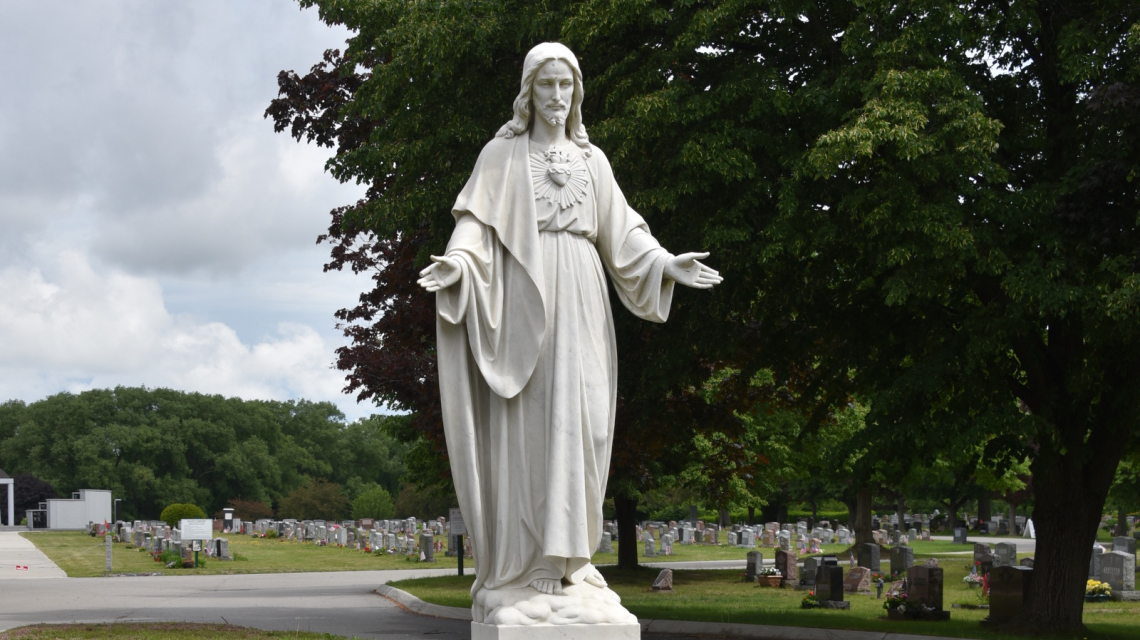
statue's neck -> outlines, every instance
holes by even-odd
[[[566,143],[568,139],[565,130],[565,125],[553,125],[544,120],[542,117],[535,117],[530,132],[530,140],[541,147],[550,147]]]

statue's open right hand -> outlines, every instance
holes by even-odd
[[[429,292],[435,292],[456,284],[461,278],[462,272],[458,260],[444,256],[431,256],[433,263],[420,272],[420,277],[417,283]]]

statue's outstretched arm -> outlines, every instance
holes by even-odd
[[[664,276],[680,284],[697,289],[709,289],[723,281],[718,272],[700,262],[699,259],[707,258],[710,253],[705,252],[701,253],[687,253],[672,257],[667,260],[664,269]]]

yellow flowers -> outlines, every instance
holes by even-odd
[[[1108,583],[1099,581],[1093,579],[1089,579],[1086,584],[1086,595],[1107,595],[1111,593],[1111,588]]]

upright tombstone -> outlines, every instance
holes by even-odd
[[[817,569],[819,565],[819,559],[810,557],[804,560],[803,569],[799,576],[799,584],[809,587],[814,586],[816,582],[817,573]]]
[[[644,557],[656,557],[657,553],[656,547],[656,543],[650,530],[646,529],[643,533],[644,549]]]
[[[1136,546],[1137,540],[1134,538],[1120,536],[1113,538],[1113,551],[1118,551],[1130,554],[1134,556],[1136,555]]]
[[[968,544],[968,529],[960,527],[953,529],[953,544]]]
[[[859,567],[864,567],[875,573],[880,572],[880,549],[879,545],[872,543],[865,543],[859,546],[857,562]]]
[[[781,586],[794,585],[797,580],[797,566],[795,553],[781,549],[776,551],[775,560],[775,567],[780,573],[782,577]]]
[[[758,551],[751,551],[747,553],[745,580],[747,582],[756,582],[760,571],[763,566],[763,562],[762,553]]]
[[[1100,555],[1100,580],[1109,584],[1113,592],[1135,591],[1136,556],[1122,551],[1111,551]]]
[[[981,575],[987,575],[994,565],[994,559],[993,552],[987,544],[975,543],[973,557],[975,565],[978,566],[978,570]]]
[[[931,608],[937,612],[943,612],[943,570],[938,567],[928,567],[924,565],[915,565],[910,567],[907,573],[908,588],[907,592],[909,601]]]
[[[836,564],[835,565],[821,564],[816,570],[815,587],[816,597],[818,601],[844,602],[844,581],[842,568]]]
[[[599,551],[603,553],[613,553],[612,540],[612,534],[607,531],[602,534],[602,539],[600,544]],[[448,555],[455,555],[450,544],[449,545]]]
[[[419,540],[422,560],[426,562],[435,562],[434,555],[434,536],[431,529],[425,529],[421,532]]]
[[[1088,579],[1100,579],[1100,571],[1101,567],[1100,562],[1101,557],[1104,553],[1104,549],[1099,545],[1094,545],[1090,559]]]
[[[1018,615],[1022,610],[1032,587],[1033,579],[1033,569],[1022,567],[1001,567],[993,570],[989,576],[990,596],[990,613],[987,621],[993,623],[999,623],[1007,621]]]
[[[869,593],[871,588],[870,578],[872,573],[870,568],[859,566],[851,569],[844,581],[844,590],[848,593]]]
[[[1003,542],[995,544],[993,558],[993,567],[1008,566],[1017,566],[1017,544]]]
[[[891,547],[890,554],[890,570],[892,575],[906,573],[914,563],[914,550],[910,546],[900,546]]]

